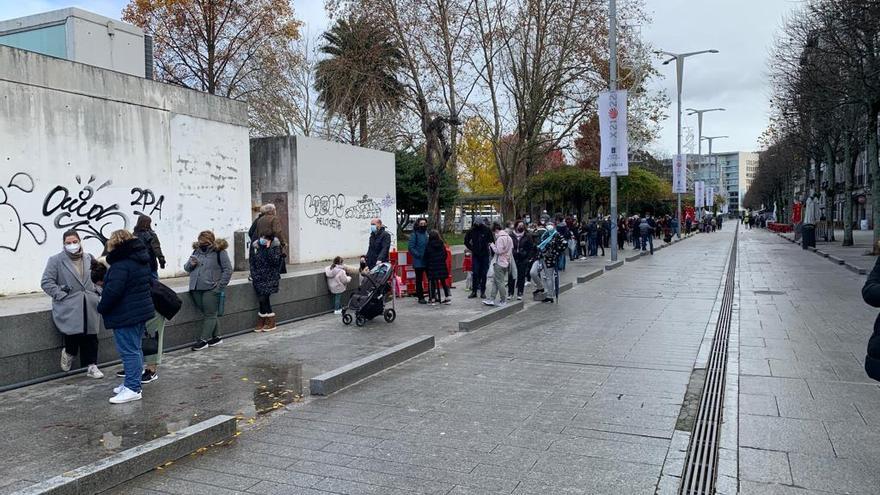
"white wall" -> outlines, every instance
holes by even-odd
[[[179,274],[198,232],[208,227],[231,242],[234,230],[248,227],[250,220],[248,135],[244,105],[238,110],[241,123],[213,120],[207,108],[229,106],[228,101],[133,77],[16,50],[0,47],[0,240],[0,294],[36,291],[47,257],[61,251],[61,233],[72,226],[90,238],[83,243],[88,252],[98,255],[102,252],[101,238],[120,228],[132,229],[139,211],[151,215],[169,264],[162,275]],[[35,80],[26,85],[12,80],[33,73],[50,80],[65,81],[63,92]],[[149,99],[164,95],[167,107],[153,105]],[[101,80],[102,88],[93,87],[93,80]],[[145,100],[134,100],[129,95],[140,95]]]
[[[143,32],[139,29],[121,22],[113,20],[96,19],[90,16],[88,18],[80,17],[70,17],[67,22],[68,36],[70,43],[68,58],[74,61],[122,72],[143,78],[145,74],[145,52]],[[107,22],[111,23],[112,29],[108,29]],[[76,13],[83,14],[78,8]]]
[[[337,255],[345,257],[355,256],[366,253],[370,231],[370,219],[379,215],[392,237],[392,247],[396,246],[396,191],[394,154],[311,138],[296,136],[296,160],[297,188],[295,196],[296,220],[291,222],[292,237],[299,262],[309,262],[331,259]]]

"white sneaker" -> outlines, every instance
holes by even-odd
[[[125,384],[121,384],[116,387],[114,387],[113,392],[114,394],[118,394],[125,388],[124,385]]]
[[[334,315],[338,315],[342,314],[342,310],[340,309],[338,310],[334,310]]]
[[[113,404],[120,404],[140,400],[142,397],[142,393],[133,391],[129,389],[123,385],[117,394],[113,397],[109,399],[109,402]]]
[[[532,285],[532,282],[530,281],[526,281],[524,285],[524,286],[528,286]]]
[[[98,368],[95,364],[91,364],[93,365],[89,365],[87,371],[86,375],[91,378],[98,379],[100,379],[104,377],[104,375]]]
[[[483,304],[489,306],[495,306],[495,304],[494,300],[489,300],[487,299],[482,301]]]
[[[65,349],[62,349],[61,352],[60,366],[62,370],[66,372],[70,371],[73,360],[75,356],[66,353]]]

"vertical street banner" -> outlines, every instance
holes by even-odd
[[[704,181],[694,181],[694,203],[695,208],[701,208],[705,206]]]
[[[714,207],[715,186],[709,186],[706,190],[706,206],[710,208]]]
[[[600,93],[598,105],[601,147],[600,166],[600,176],[609,177],[613,171],[622,176],[628,175],[628,142],[627,119],[627,90],[609,91]]]
[[[674,155],[673,162],[673,181],[672,185],[673,193],[687,193],[687,154]]]

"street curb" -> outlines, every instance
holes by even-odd
[[[629,262],[633,262],[636,261],[641,258],[642,254],[640,252],[639,254],[628,257],[625,257],[625,261],[629,263]]]
[[[817,249],[815,252],[817,254],[823,257],[829,257],[829,254],[823,251]]]
[[[581,284],[598,277],[604,273],[605,270],[599,269],[589,273],[585,275],[579,276],[577,278],[577,284]]]
[[[828,255],[827,258],[836,264],[840,265],[844,265],[846,261],[838,257],[830,255]]]
[[[624,262],[623,260],[618,260],[617,262],[609,263],[605,265],[605,270],[608,271],[618,268],[622,266],[623,266]]]
[[[50,494],[55,495],[89,495],[110,489],[165,464],[190,454],[199,449],[233,437],[237,429],[235,416],[219,415],[170,434],[87,465],[18,491],[16,495]]]
[[[863,275],[867,273],[867,270],[863,268],[857,266],[847,262],[843,264],[847,267],[846,268],[858,274]]]
[[[524,301],[517,301],[513,303],[509,303],[503,307],[499,307],[474,317],[464,320],[459,321],[459,332],[469,332],[490,324],[520,311],[524,308]]]
[[[317,376],[310,379],[310,395],[326,396],[356,382],[400,363],[435,347],[434,337],[429,335],[423,335],[373,354]]]
[[[807,249],[813,252],[816,252],[817,250],[817,248],[813,246],[808,246]]]
[[[573,288],[574,287],[574,283],[573,282],[569,282],[559,286],[559,289],[558,294],[561,294]]]

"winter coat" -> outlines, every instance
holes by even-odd
[[[653,230],[652,228],[646,219],[643,219],[639,225],[639,231],[642,236],[647,236],[651,234]]]
[[[183,267],[190,277],[189,290],[204,290],[223,289],[228,285],[232,274],[232,265],[227,252],[228,244],[224,239],[217,239],[213,245],[204,250],[196,244],[193,245],[194,250],[191,256],[196,258],[198,264],[192,265],[189,258]]]
[[[526,232],[521,237],[517,238],[516,233],[511,237],[514,242],[514,249],[513,253],[514,259],[517,264],[529,263],[533,259],[535,248],[535,246],[530,235]]]
[[[252,253],[250,261],[250,266],[251,270],[250,274],[253,286],[257,295],[262,296],[273,294],[279,292],[280,272],[280,267],[282,262],[281,251],[281,244],[279,239],[276,237],[268,247],[260,246],[258,241],[252,242]]]
[[[425,268],[424,258],[424,254],[428,240],[428,236],[426,232],[422,231],[414,230],[408,242],[408,252],[412,260],[412,266],[415,268]]]
[[[428,280],[442,280],[448,278],[449,274],[446,263],[447,257],[446,247],[442,240],[437,239],[428,241],[425,251],[425,264]]]
[[[41,289],[52,298],[52,315],[53,321],[58,331],[66,335],[91,334],[98,334],[103,328],[102,316],[97,311],[100,294],[90,275],[93,257],[85,252],[79,262],[84,263],[82,278],[79,274],[69,256],[64,251],[49,258],[41,280]]]
[[[508,267],[510,263],[513,249],[513,242],[509,234],[505,230],[500,230],[494,244],[492,244],[492,249],[496,256],[497,264],[501,267]]]
[[[367,267],[371,269],[375,267],[378,262],[389,262],[389,253],[391,242],[391,235],[383,227],[370,234],[368,250],[365,256]]]
[[[145,245],[150,256],[150,267],[152,271],[157,272],[160,266],[164,269],[166,262],[159,239],[153,230],[141,230],[134,233],[134,236],[141,240]]]
[[[108,253],[106,260],[110,265],[105,278],[101,299],[96,310],[103,315],[105,327],[114,329],[133,326],[146,322],[154,317],[155,311],[151,293],[151,285],[150,260],[146,245],[136,238],[124,242]]]
[[[254,222],[249,233],[253,232],[253,235],[249,235],[252,241],[258,240],[260,238],[270,235],[278,239],[282,246],[286,246],[286,237],[280,220],[277,214],[261,214]]]
[[[867,350],[864,367],[868,376],[876,380],[880,381],[880,315],[878,315],[873,328],[873,333],[868,341]],[[880,307],[880,258],[878,258],[872,271],[869,275],[862,289],[862,295],[865,302],[873,307]]]
[[[471,252],[474,257],[481,257],[488,258],[491,254],[489,246],[493,240],[492,232],[485,225],[477,224],[472,227],[466,234],[464,239],[465,247]]]
[[[343,265],[334,265],[331,267],[327,267],[324,272],[327,279],[329,289],[332,294],[341,294],[345,292],[347,288],[347,286],[352,280],[350,276],[348,276]]]
[[[540,252],[540,255],[543,260],[545,267],[556,267],[560,256],[567,250],[567,242],[557,231],[546,231],[539,246],[544,243],[549,236],[552,236],[552,240],[549,241]]]

